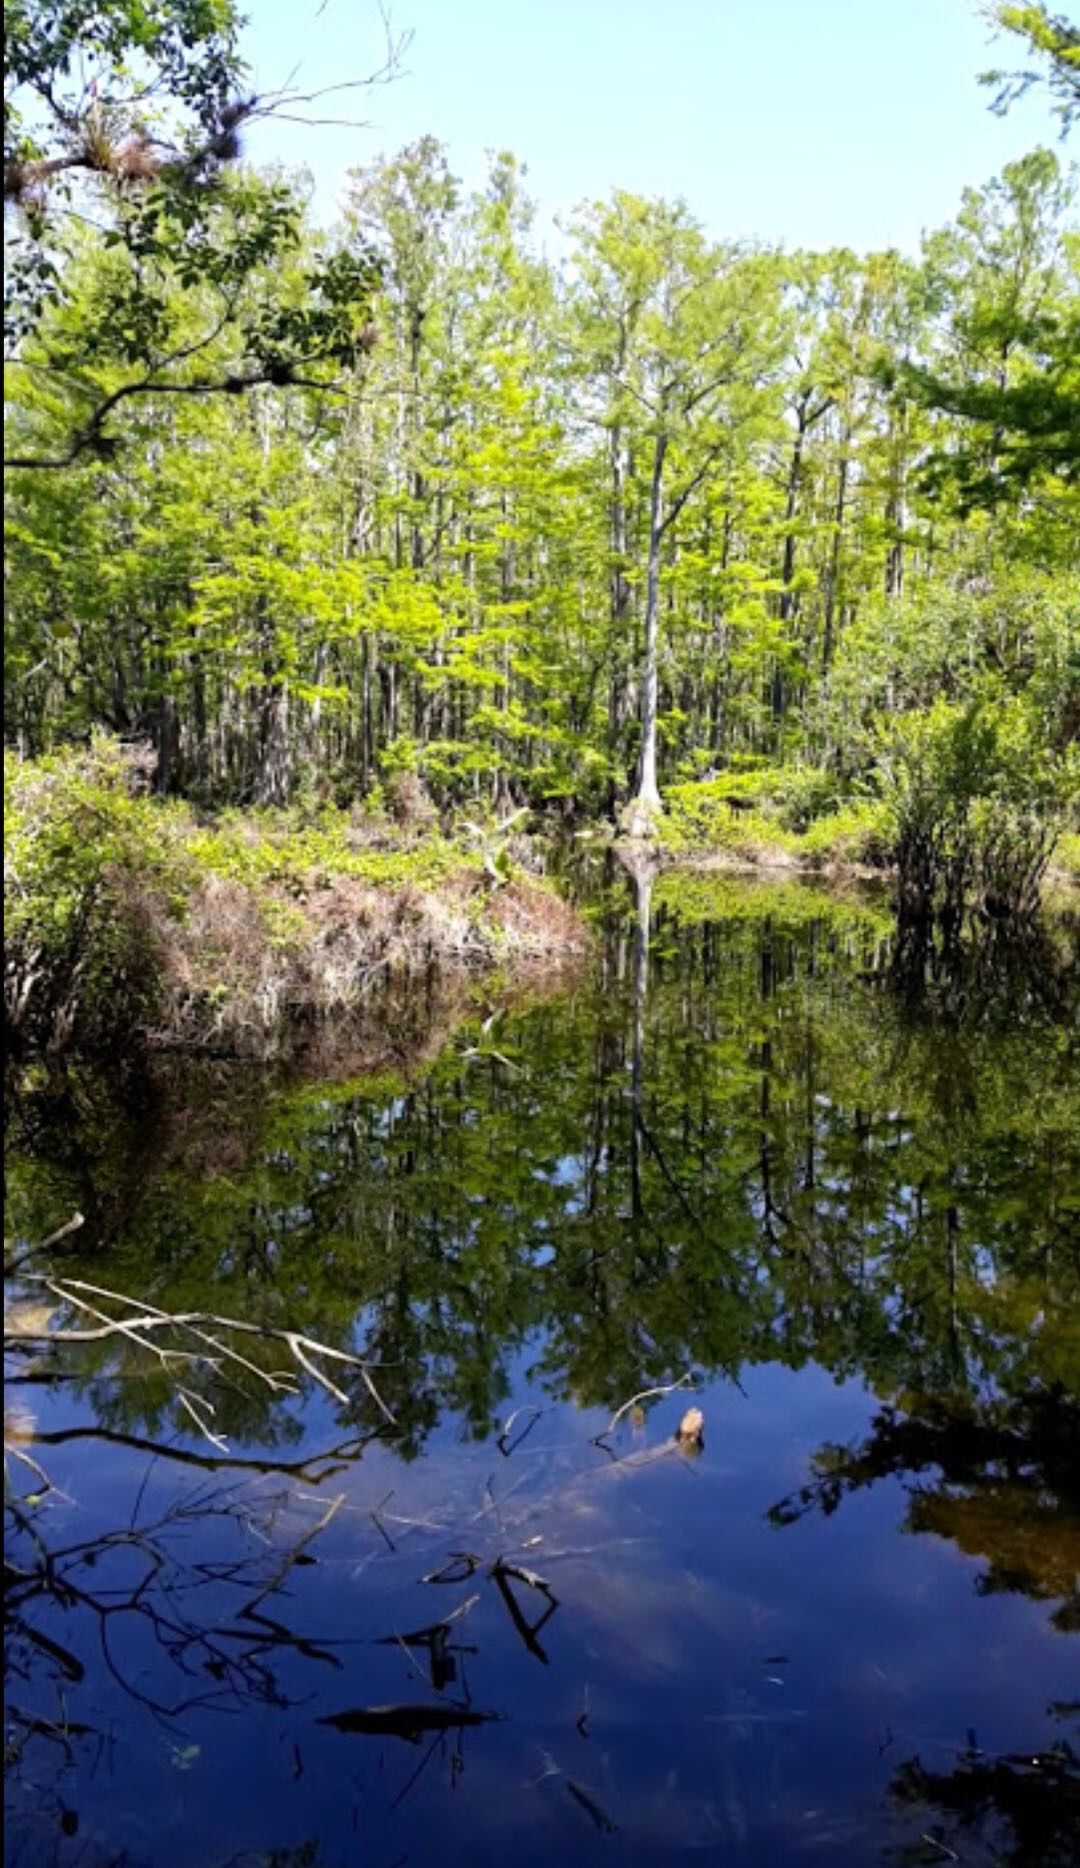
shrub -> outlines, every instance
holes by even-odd
[[[753,854],[763,846],[774,851],[785,851],[794,841],[778,822],[757,807],[756,789],[741,789],[740,781],[751,775],[728,775],[721,779],[670,787],[666,797],[666,813],[660,824],[660,841],[676,854],[725,850],[735,854]]]
[[[888,863],[890,856],[889,816],[885,805],[876,798],[846,804],[818,819],[798,838],[798,852],[810,861],[831,861],[882,867]]]
[[[114,742],[96,737],[89,749],[24,763],[5,753],[5,1019],[9,1039],[46,1048],[64,1044],[76,1028],[92,1042],[151,1018],[160,988],[159,954],[148,906],[152,898],[167,917],[179,917],[191,870],[177,835],[176,813],[137,793],[140,766]]]
[[[24,1048],[98,1047],[158,1036],[193,1047],[210,1044],[265,1057],[314,1020],[352,1013],[387,972],[448,959],[460,965],[489,965],[507,955],[523,962],[583,951],[581,924],[541,884],[516,877],[507,850],[468,849],[434,832],[400,834],[395,844],[386,823],[358,822],[331,806],[305,811],[227,812],[211,823],[197,824],[186,807],[145,796],[145,771],[114,743],[100,738],[87,749],[29,763],[5,757],[5,1006],[8,1035]]]
[[[830,861],[879,865],[887,861],[889,844],[886,811],[875,798],[837,802],[837,784],[832,775],[816,768],[794,768],[790,771],[764,768],[757,771],[734,771],[714,779],[671,787],[667,794],[667,814],[660,827],[664,846],[676,853],[728,852],[752,860],[771,858],[822,865]]]
[[[1077,794],[1078,764],[1075,747],[1059,755],[1048,746],[1037,720],[1023,701],[987,684],[976,697],[962,705],[939,698],[925,714],[905,714],[880,731],[879,768],[898,875],[898,906],[902,924],[939,928],[947,935],[957,934],[971,908],[997,920],[1025,920],[1038,908],[1043,877]]]
[[[1073,832],[1066,832],[1061,837],[1055,850],[1055,861],[1062,871],[1075,881],[1080,882],[1080,834]]]

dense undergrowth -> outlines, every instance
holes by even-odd
[[[669,787],[660,833],[661,846],[672,856],[821,870],[887,870],[894,874],[899,917],[954,933],[975,914],[1020,924],[1037,911],[1048,874],[1080,879],[1080,759],[1075,741],[1056,747],[1028,697],[1010,696],[995,689],[958,703],[940,698],[877,729],[855,782],[825,768],[747,762],[715,776]]]
[[[753,769],[737,769],[712,779],[674,785],[666,795],[666,813],[660,825],[660,841],[665,851],[678,856],[716,855],[756,864],[798,865],[813,868],[859,865],[884,870],[891,859],[890,825],[886,809],[879,798],[842,798],[829,774],[814,768],[779,768],[763,766]]]
[[[383,815],[352,815],[326,806],[306,817],[296,812],[226,813],[204,822],[186,805],[149,796],[141,762],[114,742],[98,738],[89,749],[23,762],[5,759],[5,1017],[8,1039],[22,1049],[99,1048],[145,1040],[266,1056],[329,1020],[349,1018],[385,981],[406,971],[448,964],[464,969],[530,965],[582,953],[587,938],[574,914],[546,883],[520,872],[503,847],[442,833],[425,822],[412,830]]]
[[[586,951],[584,925],[543,876],[548,846],[520,829],[524,812],[496,827],[438,817],[419,786],[345,810],[329,805],[200,814],[188,803],[150,795],[153,755],[99,736],[86,748],[5,764],[5,1020],[9,1040],[26,1051],[152,1042],[266,1057],[356,1013],[390,977],[447,964],[464,971],[562,961]],[[947,942],[988,920],[1020,927],[1036,912],[1048,873],[1080,878],[1076,749],[1046,753],[1027,714],[996,699],[993,709],[939,703],[881,741],[871,779],[855,786],[829,770],[745,761],[720,774],[670,787],[660,828],[660,853],[667,862],[890,877],[901,933]]]

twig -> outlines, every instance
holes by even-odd
[[[532,1418],[512,1442],[509,1439],[511,1428],[520,1415],[528,1410],[523,1406],[513,1410],[508,1417],[496,1442],[499,1451],[507,1457],[523,1442],[544,1412],[541,1407],[532,1407],[531,1412]]]
[[[395,1417],[384,1401],[363,1358],[315,1340],[295,1330],[273,1327],[203,1311],[169,1313],[138,1299],[80,1280],[43,1277],[41,1281],[54,1296],[93,1317],[98,1327],[91,1329],[70,1328],[52,1331],[18,1332],[19,1344],[35,1343],[53,1348],[68,1344],[102,1341],[119,1334],[152,1353],[166,1366],[168,1357],[188,1362],[204,1361],[217,1370],[222,1359],[229,1360],[253,1374],[275,1392],[296,1393],[294,1378],[284,1371],[265,1371],[214,1332],[243,1333],[284,1343],[303,1371],[343,1406],[352,1406],[352,1398],[317,1364],[326,1358],[356,1369],[377,1408],[389,1424],[396,1424]],[[207,1356],[159,1346],[147,1339],[155,1332],[168,1329],[185,1330],[218,1353]],[[92,1304],[80,1292],[121,1305],[139,1314],[113,1318]]]
[[[601,1444],[611,1435],[620,1419],[637,1404],[649,1398],[660,1397],[694,1384],[693,1371],[688,1371],[675,1382],[642,1390],[632,1396],[617,1409],[606,1428],[599,1434],[593,1437],[592,1444]]]
[[[256,1610],[266,1598],[276,1592],[306,1546],[325,1530],[344,1503],[346,1494],[342,1493],[331,1500],[322,1515],[285,1554],[279,1569],[266,1585],[240,1610],[242,1617],[254,1617]]]
[[[953,1862],[957,1862],[961,1859],[958,1854],[928,1832],[922,1832],[920,1840],[939,1850],[944,1858]]]
[[[76,1211],[71,1218],[46,1238],[40,1242],[30,1246],[11,1260],[5,1260],[4,1273],[5,1277],[15,1275],[23,1265],[32,1258],[49,1249],[71,1234],[80,1229],[85,1224],[85,1216],[80,1212]]]

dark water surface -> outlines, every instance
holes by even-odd
[[[308,1379],[294,1399],[234,1365],[156,1359],[116,1336],[69,1352],[58,1383],[22,1351],[7,1405],[33,1414],[35,1439],[8,1456],[7,1861],[70,1868],[382,1868],[613,1863],[1066,1865],[1080,1861],[1080,1065],[1070,1007],[1040,1002],[1066,936],[1046,951],[1039,990],[979,984],[921,1011],[877,981],[887,924],[876,907],[808,892],[664,878],[653,887],[647,946],[627,886],[600,929],[596,969],[573,986],[501,1015],[481,1003],[432,1065],[343,1082],[289,1083],[226,1065],[119,1091],[85,1071],[38,1081],[9,1109],[8,1236],[32,1242],[81,1209],[87,1225],[55,1251],[55,1270],[168,1308],[258,1319],[369,1357],[391,1428],[355,1367],[328,1363],[340,1400]],[[88,1323],[28,1283],[27,1328]],[[704,1449],[680,1448],[672,1436],[691,1401],[704,1412]],[[285,1351],[242,1339],[263,1370],[292,1366]],[[623,1409],[634,1394],[684,1379],[686,1386]]]

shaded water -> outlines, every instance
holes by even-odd
[[[58,1269],[167,1307],[255,1317],[370,1356],[392,1429],[356,1369],[335,1368],[343,1401],[308,1381],[300,1398],[272,1395],[253,1374],[153,1358],[117,1337],[70,1352],[59,1383],[21,1353],[8,1400],[36,1415],[36,1439],[8,1469],[17,1505],[7,1603],[9,1862],[153,1868],[599,1862],[1071,1864],[1080,1858],[1080,1065],[1071,1013],[1011,984],[1003,1006],[985,988],[932,1018],[880,986],[886,923],[871,903],[672,877],[608,905],[591,976],[512,1015],[481,1004],[434,1064],[373,1080],[288,1084],[221,1067],[124,1094],[85,1073],[35,1085],[11,1110],[7,1234],[33,1241],[80,1208],[88,1224],[56,1252]],[[691,1384],[706,1422],[701,1452],[674,1443]],[[192,1404],[225,1445],[197,1433]]]

